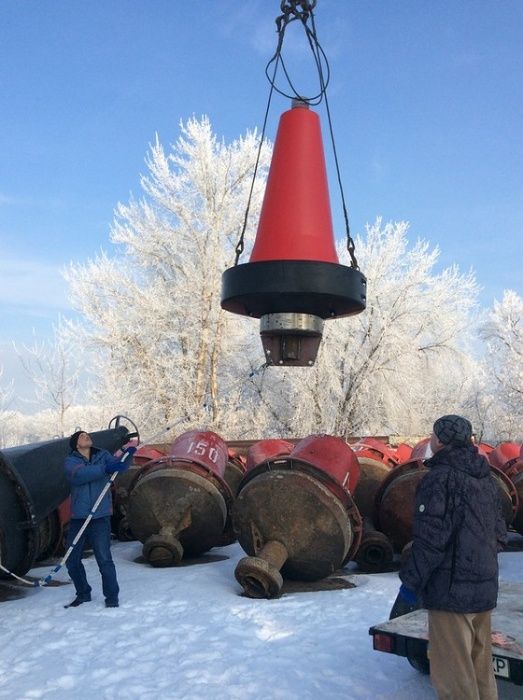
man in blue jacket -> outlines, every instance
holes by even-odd
[[[80,530],[112,473],[126,470],[136,448],[130,447],[125,452],[123,461],[106,450],[94,447],[90,436],[87,432],[79,430],[70,437],[69,443],[71,451],[65,461],[64,469],[71,486],[71,518],[68,534],[66,548],[70,546]],[[67,607],[76,607],[91,600],[91,588],[88,583],[85,570],[81,560],[85,541],[87,538],[93,549],[102,579],[102,585],[106,607],[118,607],[119,588],[114,563],[110,552],[112,501],[110,490],[108,489],[87,527],[72,551],[66,563],[68,572],[76,588],[76,598]]]
[[[440,700],[496,700],[498,696],[491,657],[491,610],[496,607],[498,590],[498,567],[497,554],[506,540],[506,527],[501,510],[501,500],[487,461],[472,443],[472,427],[469,421],[458,415],[445,415],[434,423],[430,444],[433,456],[425,464],[430,469],[420,482],[416,495],[412,550],[399,575],[402,581],[399,597],[413,605],[420,603],[428,609],[429,631],[429,657],[432,683]]]

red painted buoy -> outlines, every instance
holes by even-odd
[[[313,364],[321,341],[324,320],[361,313],[366,306],[366,279],[357,268],[339,264],[335,246],[319,118],[304,102],[294,101],[292,109],[281,115],[256,238],[249,263],[234,266],[223,273],[221,307],[230,312],[261,319],[260,330],[267,363],[273,365],[306,366]]]
[[[280,594],[284,577],[301,580],[316,580],[326,577],[350,559],[358,549],[362,530],[362,520],[348,487],[357,483],[359,468],[356,457],[348,445],[340,438],[324,435],[315,435],[300,441],[291,453],[264,459],[245,473],[232,513],[234,528],[241,545],[248,555],[238,563],[234,574],[248,596],[272,598]]]
[[[228,451],[225,441],[214,432],[193,430],[185,433],[174,440],[169,449],[169,454],[146,464],[133,486],[129,499],[128,518],[130,529],[143,544],[143,556],[154,566],[171,566],[179,563],[185,554],[194,556],[222,543],[222,539],[233,498],[231,490],[225,479]]]
[[[338,258],[335,246],[319,116],[307,108],[307,104],[298,102],[294,108],[282,114],[278,130],[254,247],[250,258],[251,262],[282,260],[299,260],[320,261],[338,264]]]

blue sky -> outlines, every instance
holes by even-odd
[[[179,119],[208,114],[216,133],[229,141],[262,124],[269,88],[263,70],[276,45],[275,20],[281,9],[277,0],[2,0],[0,11],[0,346],[7,375],[14,366],[5,341],[29,341],[33,329],[44,338],[60,313],[67,313],[67,292],[59,271],[71,260],[85,260],[109,245],[109,229],[116,203],[139,193],[139,175],[145,171],[144,157],[156,131],[164,145],[177,139]],[[457,263],[463,271],[472,267],[483,290],[481,301],[487,307],[509,287],[522,294],[523,226],[523,1],[513,0],[318,0],[315,12],[318,36],[331,65],[332,78],[328,93],[345,194],[354,235],[377,217],[410,220],[412,240],[419,236],[442,248],[441,266]],[[300,34],[291,30],[284,45],[297,86],[307,88],[314,73]],[[273,140],[279,114],[289,108],[287,99],[274,97],[267,135]],[[330,180],[331,202],[337,230],[342,236],[339,193],[333,174]],[[331,158],[324,109],[320,107],[326,154]]]

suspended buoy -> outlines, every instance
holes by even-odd
[[[294,100],[292,109],[283,113],[280,119],[255,242],[249,263],[236,265],[226,270],[222,277],[221,307],[227,311],[260,319],[260,334],[267,364],[285,366],[309,366],[314,363],[322,336],[324,320],[353,315],[364,311],[366,303],[366,278],[357,268],[339,264],[335,246],[319,117],[304,101]]]

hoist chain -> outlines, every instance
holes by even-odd
[[[316,5],[316,0],[312,0],[309,2],[302,0],[282,0],[280,7],[283,14],[276,18],[277,30],[280,33],[284,25],[290,21],[291,15],[294,19],[298,19],[303,22],[307,22],[312,11]]]
[[[313,11],[317,4],[317,0],[281,0],[280,7],[282,14],[275,19],[277,28],[278,40],[276,51],[265,68],[265,72],[271,86],[250,191],[242,229],[235,251],[236,255],[234,264],[237,265],[244,248],[244,238],[247,225],[252,195],[264,139],[271,100],[274,90],[288,98],[295,98],[309,104],[319,104],[324,97],[338,182],[340,191],[346,231],[347,248],[351,261],[351,267],[359,270],[355,252],[355,245],[350,230],[347,210],[341,178],[326,89],[329,82],[330,74],[329,65],[325,54],[317,38]],[[298,94],[291,80],[286,68],[281,54],[286,27],[291,21],[299,20],[302,24],[305,32],[317,67],[320,85],[320,92],[313,97],[306,98]],[[277,69],[280,64],[294,95],[289,95],[278,88],[275,84]],[[272,76],[268,75],[271,64],[274,64]],[[324,76],[324,65],[327,72]]]

